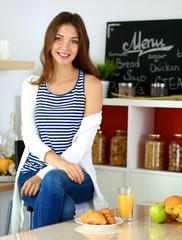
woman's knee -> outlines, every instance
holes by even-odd
[[[75,214],[76,209],[75,207],[75,203],[73,199],[67,194],[66,193],[64,200],[63,206],[62,208],[62,212],[60,217],[59,222],[67,221],[73,219]]]
[[[45,181],[50,182],[50,184],[56,183],[60,183],[60,182],[64,181],[64,180],[66,173],[64,171],[57,169],[52,169],[54,170],[49,170],[51,171],[47,172],[43,179]]]
[[[63,171],[58,169],[54,169],[54,170],[49,171],[44,177],[42,182],[43,188],[50,189],[50,191],[57,192],[65,191],[64,190],[65,178],[65,174],[67,174]]]

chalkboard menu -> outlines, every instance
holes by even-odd
[[[106,49],[106,57],[109,59],[114,59],[120,69],[113,77],[113,81],[110,87],[110,92],[118,92],[118,82],[132,82],[136,89],[136,95],[141,96],[150,96],[150,91],[151,83],[157,82],[162,83],[166,83],[168,87],[168,91],[169,95],[176,94],[182,94],[182,19],[176,19],[172,20],[160,20],[140,21],[118,22],[107,22]]]

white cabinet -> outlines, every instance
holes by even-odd
[[[170,195],[182,195],[181,187],[182,173],[178,173],[166,171],[156,171],[144,169],[144,158],[145,140],[147,135],[154,132],[155,118],[155,108],[178,109],[182,109],[182,101],[146,100],[120,99],[104,99],[104,106],[124,106],[128,108],[127,125],[128,136],[127,143],[127,167],[125,168],[99,165],[95,165],[99,186],[108,203],[110,208],[117,207],[117,188],[121,185],[132,185],[135,189],[135,203],[141,203],[139,202],[155,199],[164,199]],[[113,118],[110,122],[114,122]]]

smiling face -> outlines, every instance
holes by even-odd
[[[53,62],[57,62],[59,64],[72,64],[73,59],[74,60],[78,53],[79,45],[79,38],[78,33],[75,27],[71,24],[64,24],[59,27],[55,37],[55,39],[52,45],[51,49],[51,53],[53,58]]]

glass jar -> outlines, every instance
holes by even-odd
[[[116,136],[113,136],[111,140],[110,157],[110,165],[117,166],[121,166],[125,167],[127,162],[127,131],[123,130],[116,130],[115,135]]]
[[[165,144],[160,134],[149,134],[145,144],[145,168],[155,170],[161,170],[163,169],[164,155],[164,144]]]
[[[169,143],[169,162],[168,169],[171,171],[178,172],[182,172],[182,134],[175,134],[174,133],[173,138]]]
[[[161,97],[166,96],[168,95],[168,91],[167,86],[165,83],[152,83],[151,86],[151,97]]]
[[[157,97],[157,83],[152,83],[151,86],[151,97]]]
[[[127,96],[135,96],[135,89],[132,83],[120,83],[118,84],[119,86],[119,94]]]
[[[92,160],[94,164],[105,164],[106,162],[106,138],[104,132],[102,130],[98,130],[96,135],[94,139],[94,141],[92,147]]]

